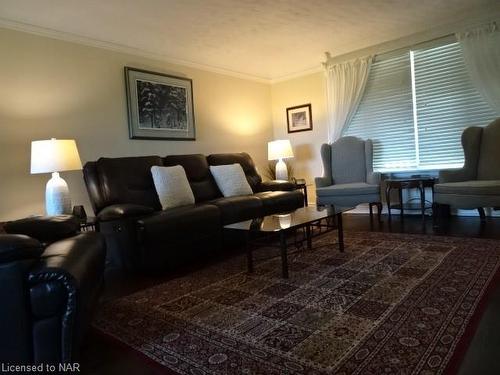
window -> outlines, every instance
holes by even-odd
[[[427,169],[462,166],[463,162],[463,153],[461,145],[461,134],[466,127],[475,125],[485,126],[498,116],[473,86],[468,76],[459,43],[451,43],[436,47],[411,50],[387,56],[373,63],[362,100],[356,113],[344,133],[372,139],[374,143],[374,169],[379,170]]]

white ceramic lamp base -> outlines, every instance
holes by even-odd
[[[54,172],[51,179],[47,182],[46,189],[46,194],[45,198],[46,204],[46,212],[49,216],[65,214],[71,214],[71,201],[68,186],[64,179],[60,177],[58,172]]]
[[[287,166],[283,160],[281,159],[280,158],[276,165],[276,180],[283,180],[288,181],[288,173]]]

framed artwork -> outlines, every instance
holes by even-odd
[[[287,119],[288,133],[298,132],[312,130],[313,125],[312,122],[312,113],[311,104],[306,104],[297,106],[286,108],[287,114]]]
[[[191,79],[125,67],[125,75],[130,139],[156,139],[179,140],[195,140],[195,131],[192,84]]]

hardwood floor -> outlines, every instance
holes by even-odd
[[[464,237],[471,237],[500,239],[500,218],[488,218],[483,225],[477,217],[451,217],[445,224],[438,228],[434,228],[432,221],[429,217],[423,222],[420,216],[405,216],[403,220],[397,215],[393,215],[391,222],[383,215],[381,224],[375,218],[371,221],[368,214],[345,214],[344,219],[344,231],[372,231],[444,235]],[[491,294],[484,313],[458,372],[459,375],[492,374],[500,374],[500,362],[497,357],[500,352],[500,286]],[[161,373],[146,364],[142,358],[100,336],[92,331],[89,336],[82,351],[81,365],[85,374],[156,374]],[[105,289],[103,295],[103,301],[119,297],[164,281],[205,265],[199,264],[179,271],[177,275],[154,276],[136,275],[126,275],[119,273],[108,272]],[[222,254],[211,261],[215,262],[231,254]]]

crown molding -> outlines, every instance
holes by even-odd
[[[260,83],[271,84],[272,82],[271,78],[253,75],[214,66],[197,63],[145,50],[138,48],[126,46],[121,44],[104,41],[72,33],[65,32],[16,21],[6,19],[0,17],[0,28],[15,30],[49,38],[112,51],[162,61],[171,64],[183,66],[237,78],[253,81]]]
[[[283,82],[289,80],[294,79],[313,74],[324,71],[324,68],[320,65],[322,64],[318,64],[318,66],[307,69],[293,73],[282,76],[275,78],[270,79],[270,83],[273,84]]]

